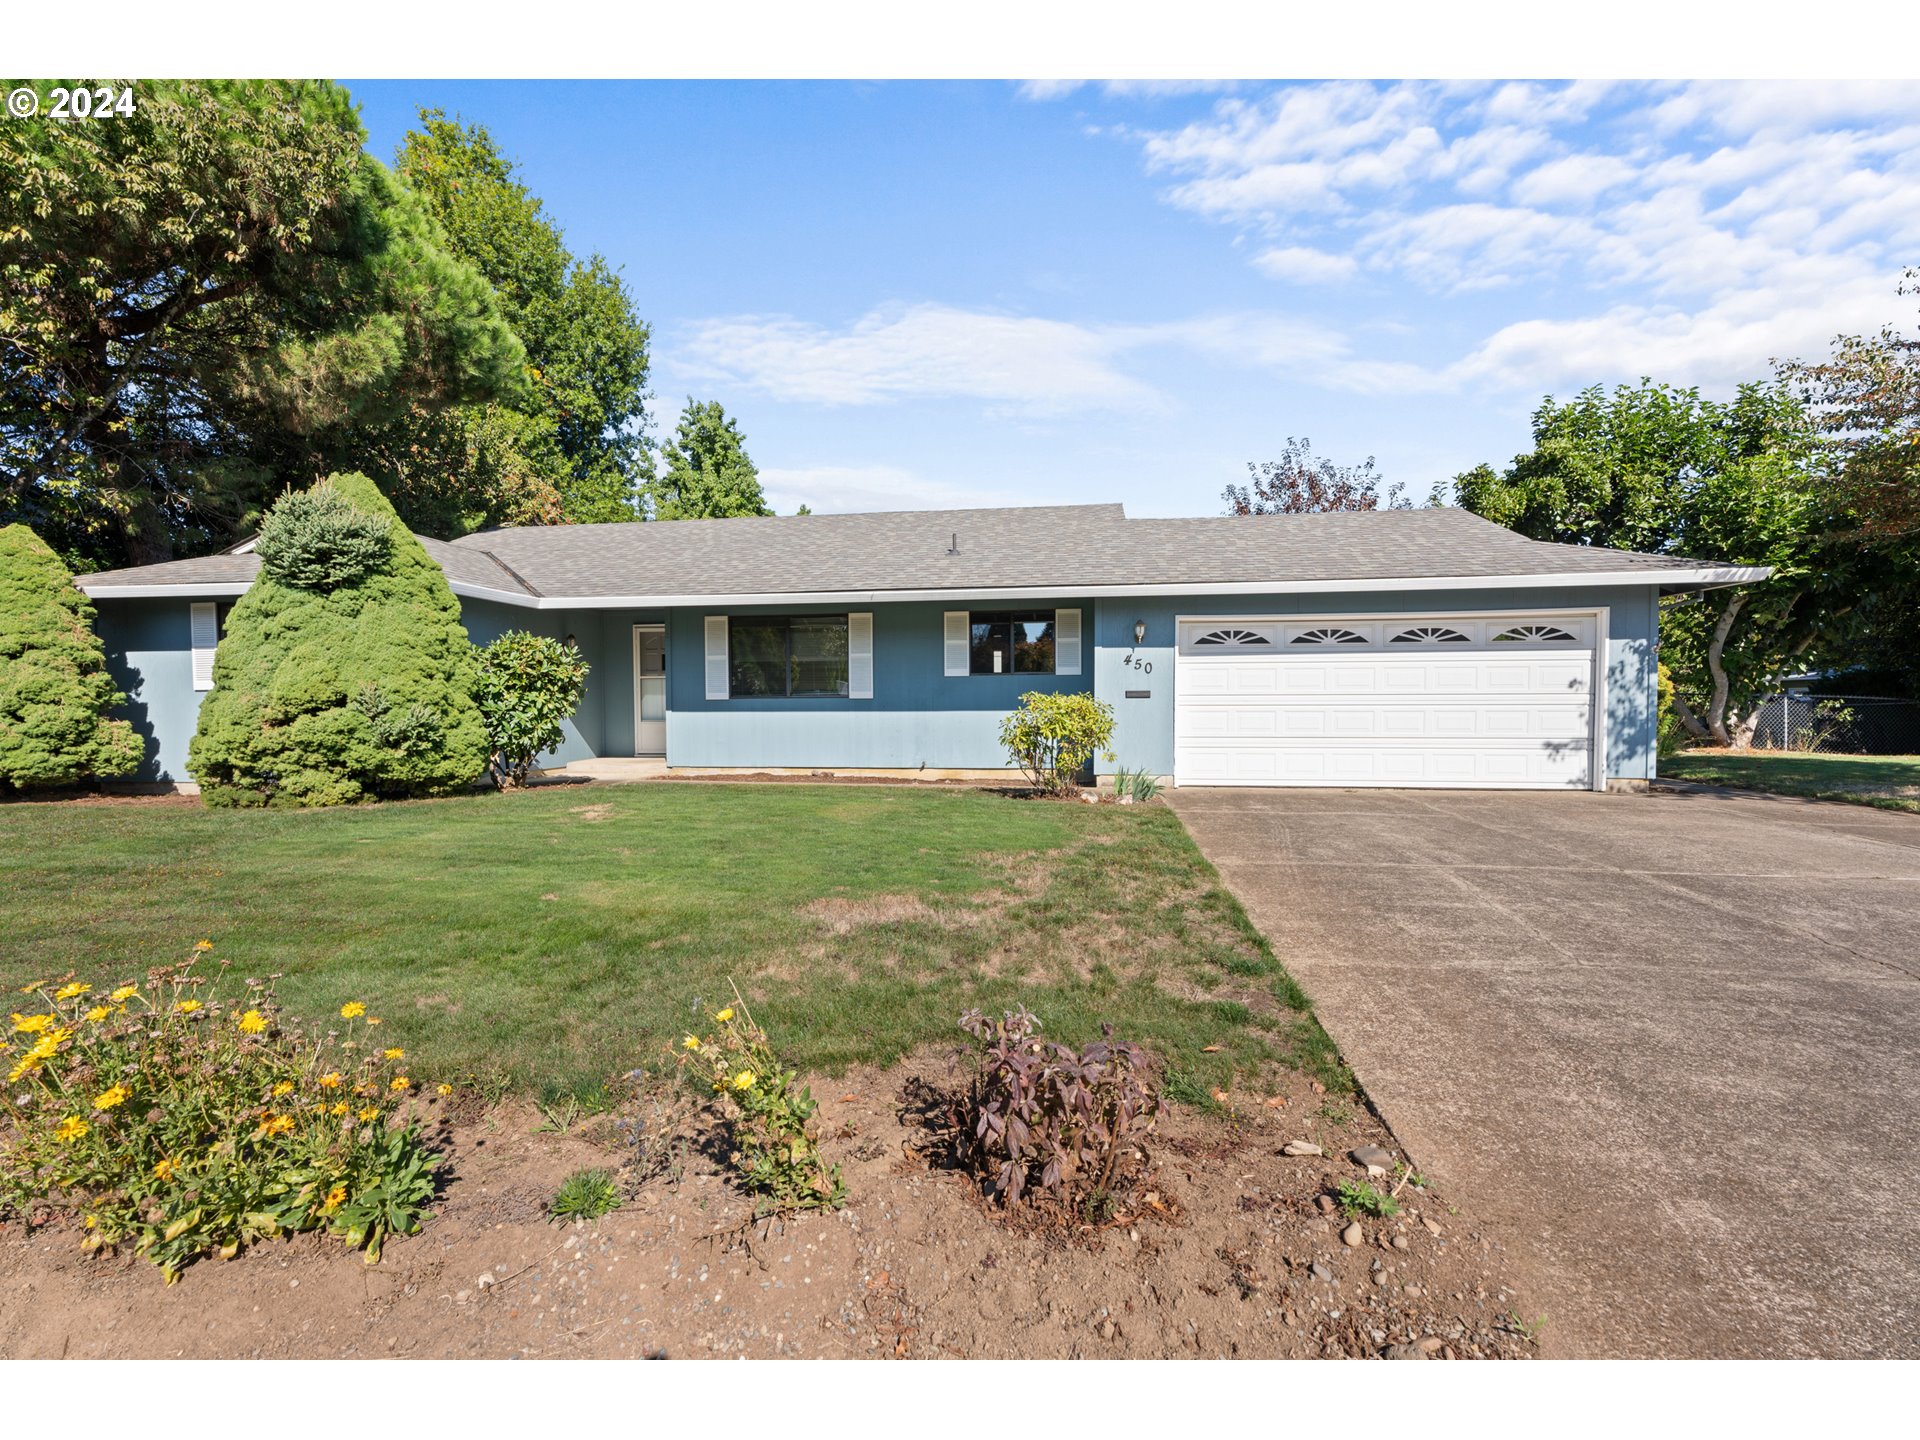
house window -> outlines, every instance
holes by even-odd
[[[971,612],[970,619],[970,674],[978,675],[1013,673],[1055,673],[1055,611],[1013,612]]]
[[[764,696],[846,696],[848,692],[848,618],[845,614],[783,617],[739,616],[730,619],[728,637],[730,694],[735,697]]]

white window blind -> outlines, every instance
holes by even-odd
[[[848,614],[848,693],[850,698],[869,699],[873,697],[874,678],[873,615],[868,612]]]
[[[210,690],[213,686],[213,667],[218,638],[217,605],[213,602],[192,602],[190,606],[190,641],[192,649],[192,686],[197,691]]]
[[[944,612],[944,673],[948,676],[967,676],[970,672],[970,612]]]
[[[707,700],[723,700],[729,698],[728,642],[728,618],[722,614],[705,616],[705,691]]]
[[[1082,668],[1081,612],[1078,608],[1055,610],[1055,673],[1062,675],[1080,675]]]

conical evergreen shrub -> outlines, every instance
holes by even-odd
[[[51,548],[24,524],[0,527],[0,788],[24,788],[127,774],[138,766],[144,746],[128,721],[107,718],[107,711],[124,700],[106,671],[103,646],[90,627],[95,607],[73,584],[72,574]]]
[[[205,800],[214,805],[328,805],[371,798],[444,794],[465,787],[483,773],[487,758],[486,730],[472,698],[473,652],[446,578],[372,482],[358,473],[329,477],[321,494],[290,495],[275,506],[262,527],[260,575],[231,612],[188,758]],[[367,544],[369,518],[386,523],[385,546]]]

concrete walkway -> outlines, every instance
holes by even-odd
[[[1181,789],[1168,799],[1295,976],[1413,1161],[1493,1227],[1524,1267],[1548,1354],[1650,1356],[1920,1356],[1920,818],[1841,805],[1737,795]]]

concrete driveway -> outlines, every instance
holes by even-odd
[[[1168,799],[1295,976],[1413,1161],[1490,1227],[1520,1262],[1548,1354],[1650,1356],[1912,1356],[1920,1353],[1920,817],[1831,804],[1731,795],[1178,789]]]

